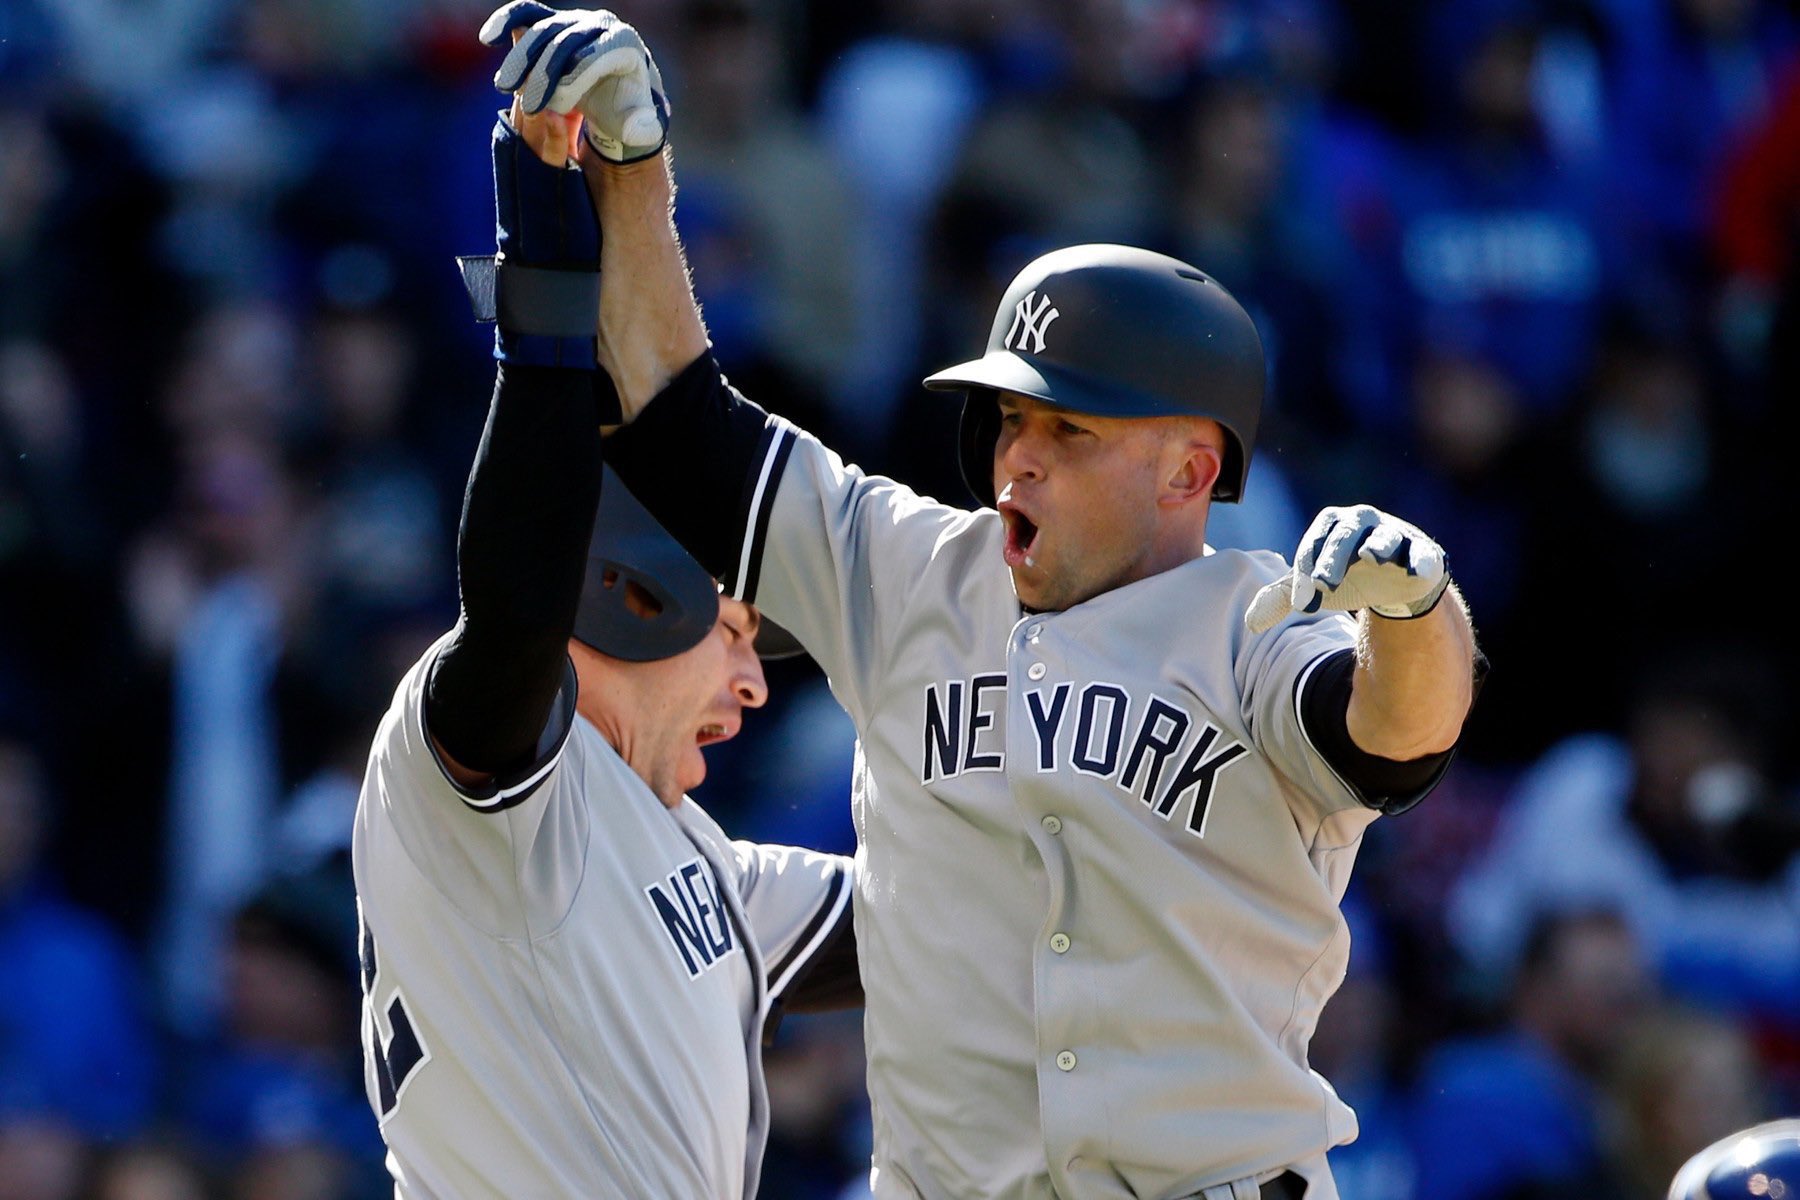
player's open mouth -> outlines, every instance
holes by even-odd
[[[727,740],[733,735],[724,725],[715,723],[702,726],[696,736],[696,745],[703,747]]]
[[[1004,561],[1012,568],[1035,566],[1035,554],[1040,533],[1039,527],[1021,511],[1007,502],[1002,502],[999,510],[1005,524],[1006,536],[1003,552]]]

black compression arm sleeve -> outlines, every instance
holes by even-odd
[[[452,759],[470,769],[503,777],[532,763],[559,692],[572,684],[566,649],[576,615],[601,482],[601,458],[595,395],[590,373],[508,364],[500,368],[490,412],[467,487],[458,541],[461,614],[454,637],[439,654],[428,682],[424,711],[429,730]]]
[[[716,578],[731,579],[742,543],[744,523],[767,435],[768,414],[728,385],[709,352],[686,367],[626,426],[606,438],[606,461],[659,522]]]
[[[1397,814],[1411,808],[1432,791],[1447,770],[1455,750],[1404,762],[1369,754],[1353,741],[1347,727],[1347,713],[1356,663],[1354,650],[1344,649],[1329,656],[1311,672],[1299,700],[1304,726],[1319,752],[1346,782],[1358,791],[1363,804],[1386,814]]]

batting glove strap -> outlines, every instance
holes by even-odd
[[[597,272],[520,266],[495,255],[456,257],[477,321],[496,323],[507,332],[579,339],[591,335],[599,302],[600,278]]]
[[[599,294],[600,227],[583,177],[578,167],[553,167],[539,159],[502,113],[494,128],[492,140],[498,253],[495,257],[458,259],[478,319],[496,321],[495,357],[504,363],[595,371],[597,367],[596,346]]]

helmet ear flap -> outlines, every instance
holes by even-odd
[[[994,451],[1000,427],[1000,418],[997,402],[998,391],[990,388],[972,387],[967,389],[961,415],[958,451],[960,468],[966,485],[979,504],[991,508],[996,502],[993,486]]]
[[[1220,502],[1241,502],[1246,469],[1242,442],[1235,432],[1221,424],[1224,434],[1224,449],[1220,474],[1211,492],[1211,499]]]
[[[596,651],[624,661],[641,662],[673,657],[699,643],[714,627],[719,613],[718,586],[704,568],[687,553],[641,504],[609,466],[604,471],[600,500],[590,541],[582,588],[572,632],[575,638]]]

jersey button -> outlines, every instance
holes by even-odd
[[[1041,680],[1046,675],[1046,666],[1041,662],[1034,662],[1028,668],[1026,673],[1029,679],[1034,681]]]
[[[1026,628],[1026,635],[1031,641],[1036,641],[1041,633],[1043,627],[1041,623],[1034,623]]]
[[[1050,835],[1057,835],[1061,832],[1063,825],[1059,817],[1052,815],[1045,815],[1040,822],[1042,826]]]
[[[1066,953],[1071,945],[1071,940],[1065,933],[1057,932],[1050,937],[1049,942],[1050,947],[1055,953],[1060,955]]]
[[[1077,1063],[1076,1055],[1071,1050],[1065,1050],[1058,1053],[1055,1059],[1056,1067],[1065,1072],[1073,1071]]]

